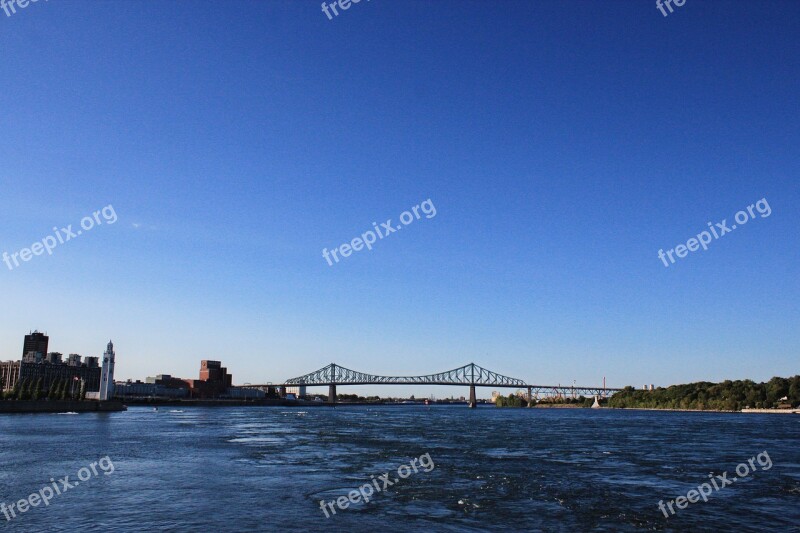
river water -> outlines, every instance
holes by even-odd
[[[37,491],[38,505],[8,520],[0,513],[2,531],[276,531],[290,529],[300,531],[708,531],[724,529],[751,531],[800,531],[800,416],[571,409],[468,409],[463,406],[383,406],[379,407],[296,408],[262,407],[234,408],[130,408],[128,412],[69,415],[0,415],[0,499],[7,507]],[[728,485],[672,514],[657,507],[726,472]],[[319,500],[332,502],[360,486],[371,502],[365,504],[360,494],[344,510],[332,503],[324,513]],[[66,475],[72,487],[42,503],[48,487]],[[383,473],[392,484],[384,488]]]

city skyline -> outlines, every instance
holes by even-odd
[[[49,340],[49,335],[32,329],[24,338],[23,356],[21,360],[34,353],[30,348],[33,346],[44,346],[44,351],[40,351],[42,357],[35,362],[45,361],[49,363],[61,363],[63,353],[48,350]],[[205,363],[217,365],[221,376],[226,374],[227,368],[221,367],[219,361],[207,360],[201,360],[201,379],[206,379],[210,376],[208,368]],[[114,358],[114,350],[113,343],[110,339],[103,355],[104,368],[110,353],[111,355],[111,373],[113,376]],[[80,363],[81,358],[94,362],[88,366],[97,366],[98,357],[88,356],[83,356],[82,354],[70,353],[69,356],[70,361],[74,360]],[[284,380],[273,380],[261,382],[246,383],[246,385],[284,384],[298,376],[293,376]],[[118,382],[141,382],[142,378],[122,378],[114,380]],[[348,387],[373,387],[370,385],[341,385]],[[309,384],[302,387],[315,388],[324,387],[321,385],[317,385]],[[399,388],[417,388],[412,385],[400,385]],[[147,375],[147,381],[160,374],[153,372],[153,376]],[[477,385],[482,388],[492,388],[492,385]],[[423,388],[438,387],[435,385],[424,385]],[[562,386],[561,382],[550,385]],[[230,386],[230,375],[226,381]],[[581,386],[575,384],[573,379],[573,386]],[[570,386],[566,382],[563,386]],[[51,356],[55,356],[51,362]],[[11,359],[7,361],[15,361]],[[245,385],[244,383],[237,385]],[[223,379],[219,376],[218,379]],[[295,387],[297,385],[290,385]],[[101,396],[103,395],[101,390]]]
[[[338,394],[355,394],[359,396],[376,396],[386,398],[406,398],[410,397],[443,399],[464,398],[464,396],[452,392],[452,387],[458,387],[462,385],[441,386],[437,385],[390,385],[390,389],[399,389],[404,392],[400,394],[388,394],[384,385],[339,384],[346,391],[339,390]],[[547,383],[522,379],[530,385],[548,388],[552,387],[566,390],[573,389],[572,397],[584,396],[582,391],[587,388],[614,387],[615,385],[607,384],[604,376],[602,383],[578,383],[575,379],[571,383],[562,381]],[[478,394],[478,399],[484,399],[513,392],[524,393],[526,386],[506,388],[501,388],[499,394],[495,385],[483,385],[477,382],[476,387],[482,392]],[[46,347],[49,342],[49,336],[36,330],[32,330],[25,336],[23,353],[29,355],[33,353],[25,351],[30,343],[42,343]],[[155,372],[145,378],[117,377],[111,378],[118,383],[151,383],[162,375],[169,377],[173,374],[166,374]],[[299,376],[294,376],[281,380],[256,381],[239,383],[232,383],[229,375],[226,384],[237,387],[253,385],[285,385],[292,379]],[[225,375],[227,369],[220,366],[219,361],[201,360],[200,380],[209,378],[209,372],[206,363],[217,365],[221,372],[220,376]],[[315,385],[312,383],[301,386],[308,389],[308,397],[324,396],[328,385]],[[98,357],[86,356],[74,353],[69,353],[70,365],[74,357],[80,366],[81,356],[85,359],[87,365],[97,367]],[[106,372],[105,367],[108,354],[111,353],[111,373],[113,377],[114,357],[113,343],[109,341],[106,350],[103,355],[103,376]],[[41,355],[47,355],[46,360],[51,363],[49,355],[55,355],[60,363],[62,353],[58,352],[50,352]],[[657,385],[644,383],[640,389],[652,391]],[[294,381],[287,386],[292,389],[297,387]],[[640,387],[636,384],[630,383],[623,386]],[[434,374],[439,372],[419,372],[419,374]],[[325,368],[307,372],[309,374],[322,370]],[[490,395],[485,391],[492,388]],[[434,388],[438,393],[429,392]],[[455,369],[445,369],[445,373]],[[665,387],[676,384],[660,385]],[[514,379],[520,379],[514,376],[508,376]],[[356,388],[357,392],[349,391]],[[616,390],[624,385],[619,385]],[[450,389],[450,394],[445,393]],[[102,389],[100,395],[103,396]]]
[[[798,249],[797,123],[785,117],[796,106],[798,44],[785,38],[800,7],[790,1],[771,11],[743,1],[732,8],[707,2],[687,4],[665,18],[651,5],[592,3],[573,11],[555,2],[511,2],[501,10],[486,10],[485,4],[425,5],[412,9],[390,3],[363,3],[332,20],[303,4],[240,3],[235,10],[212,3],[193,10],[168,3],[134,5],[40,3],[3,20],[3,40],[38,44],[18,49],[0,65],[0,77],[14,81],[14,97],[0,121],[16,140],[0,146],[0,253],[17,254],[19,266],[0,264],[0,289],[14,310],[0,325],[0,358],[16,358],[20,333],[34,326],[56,334],[54,346],[99,357],[108,337],[118,346],[117,376],[141,380],[157,371],[190,376],[198,359],[224,359],[241,383],[282,380],[334,363],[374,374],[399,375],[444,371],[471,362],[532,382],[634,386],[796,375]],[[386,222],[399,226],[403,213],[429,199],[437,210],[343,259],[341,246]],[[771,209],[697,251],[685,252],[692,239],[764,200]],[[162,43],[148,54],[134,53],[144,41]],[[382,43],[407,43],[387,56]],[[401,392],[448,394],[432,387]],[[322,255],[337,248],[332,267]],[[64,33],[93,40],[55,38]]]

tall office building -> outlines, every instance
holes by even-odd
[[[104,353],[101,374],[101,378],[99,394],[99,400],[104,401],[112,399],[114,392],[114,379],[113,381],[115,353],[113,348],[113,344],[110,340]]]
[[[38,332],[38,330],[34,330],[34,331],[25,336],[22,356],[25,357],[30,352],[45,354],[49,353],[48,352],[49,337],[42,333]]]

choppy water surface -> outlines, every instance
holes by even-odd
[[[65,415],[0,415],[0,499],[8,505],[50,484],[50,478],[75,477],[79,469],[108,454],[116,469],[109,475],[100,474],[8,522],[0,513],[0,528],[10,531],[73,531],[81,529],[116,531],[275,531],[279,529],[349,531],[562,531],[707,530],[800,531],[800,416],[654,412],[575,409],[556,410],[405,406],[401,407],[278,408],[161,408],[160,412],[135,407],[124,413]],[[318,501],[332,500],[388,471],[394,479],[398,467],[428,452],[436,467],[429,472],[420,471],[375,495],[369,504],[357,503],[326,519]],[[708,480],[709,473],[734,475],[735,466],[766,450],[774,466],[766,471],[756,462],[755,472],[667,519],[657,507],[658,501],[674,499]]]

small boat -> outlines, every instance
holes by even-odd
[[[153,410],[154,411],[158,411],[158,407],[154,407]]]

